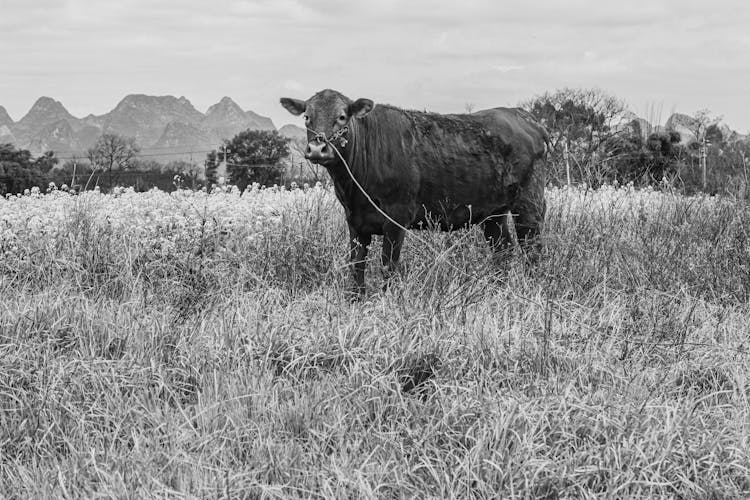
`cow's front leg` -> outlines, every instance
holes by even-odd
[[[385,277],[384,290],[387,288],[394,273],[398,268],[398,261],[400,256],[401,250],[405,235],[405,231],[392,222],[388,221],[383,225],[383,239],[381,261],[384,269]]]
[[[358,299],[364,295],[365,291],[365,277],[366,259],[369,246],[371,242],[371,235],[367,234],[359,234],[350,226],[350,264],[353,273],[354,283],[353,298]]]

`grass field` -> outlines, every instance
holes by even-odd
[[[328,188],[217,193],[40,195],[0,200],[0,498],[112,498],[750,498],[750,206],[740,201],[625,189],[549,189],[544,255],[536,267],[525,269],[518,254],[496,263],[478,229],[446,234],[426,231],[406,237],[404,275],[383,293],[376,241],[368,271],[368,298],[361,303],[348,303],[347,241],[342,211]]]

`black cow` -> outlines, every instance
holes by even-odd
[[[547,133],[528,113],[520,109],[496,108],[465,114],[445,115],[407,110],[388,105],[376,105],[369,99],[351,100],[335,90],[322,90],[306,101],[282,97],[281,104],[294,115],[304,114],[308,135],[306,158],[325,167],[333,180],[336,196],[344,208],[351,241],[351,260],[357,294],[365,293],[365,258],[373,235],[383,235],[382,262],[390,271],[396,266],[406,232],[399,226],[410,228],[428,227],[434,221],[444,230],[458,229],[468,224],[482,224],[486,239],[496,251],[512,243],[505,216],[509,211],[513,214],[518,240],[528,250],[536,250],[545,212],[544,188]],[[354,183],[341,157],[345,159],[353,175],[371,198],[372,203]],[[385,218],[372,202],[392,219]]]

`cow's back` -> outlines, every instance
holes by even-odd
[[[407,110],[385,105],[377,107],[354,127],[350,158],[355,172],[359,173],[368,192],[381,206],[410,206],[419,211],[411,223],[418,224],[427,218],[436,219],[445,227],[458,227],[511,208],[515,194],[535,168],[536,160],[544,156],[546,133],[522,110],[503,108],[488,109],[471,114],[446,115]],[[356,219],[362,218],[358,211],[370,211],[367,199],[347,201],[341,196],[342,203],[350,208]],[[340,172],[342,186],[346,181],[346,172]]]
[[[520,162],[522,168],[540,158],[544,157],[548,140],[548,135],[546,131],[531,114],[521,108],[507,108],[499,107],[476,112],[470,116],[482,123],[490,132],[503,138],[509,145],[508,155],[510,159]]]
[[[425,212],[453,227],[484,218],[512,206],[514,196],[527,182],[536,169],[544,168],[539,162],[545,155],[546,132],[524,110],[507,108],[494,108],[470,114],[440,115],[429,113],[414,113],[414,156],[419,178],[418,202]]]

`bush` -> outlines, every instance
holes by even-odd
[[[247,130],[238,134],[232,139],[226,142],[224,147],[227,148],[227,169],[231,182],[238,186],[243,191],[250,183],[256,182],[262,185],[282,184],[284,169],[279,163],[281,159],[289,154],[288,143],[287,139],[279,135],[277,131]]]
[[[12,144],[0,144],[0,194],[4,195],[8,193],[19,193],[27,189],[46,186],[46,178],[45,174],[57,161],[52,154],[45,154],[36,161],[28,150],[17,150]]]

